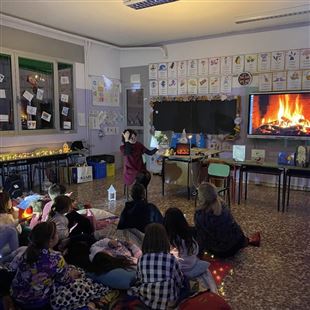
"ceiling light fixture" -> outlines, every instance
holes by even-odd
[[[146,8],[159,5],[177,1],[179,0],[123,0],[123,1],[125,5],[134,9],[137,10]]]
[[[301,11],[296,11],[292,12],[284,13],[269,15],[261,16],[257,16],[245,18],[241,18],[236,20],[235,21],[236,24],[240,24],[252,22],[267,20],[281,18],[286,17],[290,17],[300,15],[309,14],[310,12],[310,10],[299,10]]]

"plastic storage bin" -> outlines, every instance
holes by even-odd
[[[115,176],[115,163],[106,163],[106,171],[107,177],[110,177]]]
[[[106,177],[106,163],[104,162],[95,162],[89,161],[87,162],[89,166],[92,166],[93,172],[93,179],[102,179]]]

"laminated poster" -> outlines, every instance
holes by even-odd
[[[27,114],[32,115],[36,115],[37,113],[37,107],[34,107],[30,105],[27,105],[27,109],[26,107]]]
[[[222,76],[221,79],[221,92],[226,93],[231,93],[232,83],[232,76],[226,75],[228,76]]]
[[[36,129],[36,121],[27,121],[27,129]]]
[[[221,57],[221,74],[224,75],[230,75],[232,72],[232,57],[230,56],[223,56],[225,57]]]
[[[246,146],[244,145],[233,145],[233,159],[236,161],[243,161],[245,160],[246,150]]]
[[[178,77],[185,77],[187,74],[187,61],[179,61],[178,64]]]
[[[60,82],[62,85],[69,84],[70,83],[69,78],[68,76],[61,76],[60,78]]]
[[[38,88],[37,91],[36,95],[36,99],[42,101],[43,100],[44,90],[40,88]]]
[[[185,79],[179,79],[178,82],[178,95],[183,95],[187,94],[187,80]]]
[[[299,68],[299,57],[300,55],[299,50],[290,50],[286,52],[285,66],[286,70],[298,70]]]
[[[166,79],[168,74],[168,72],[167,63],[159,63],[158,66],[158,79]]]
[[[203,95],[208,94],[208,78],[206,77],[201,77],[203,78],[199,78],[198,83],[198,94]]]
[[[65,94],[61,94],[61,102],[68,103],[69,101],[69,95]]]
[[[197,60],[188,60],[188,64],[187,75],[190,76],[196,76],[198,71],[197,64]]]
[[[156,80],[151,81],[149,82],[150,90],[150,96],[158,96],[158,81]]]
[[[198,90],[197,83],[197,79],[188,79],[188,94],[195,94],[193,95],[197,94]]]
[[[23,97],[29,101],[30,103],[33,98],[35,96],[31,93],[27,91],[26,90],[23,94]]]
[[[5,114],[0,114],[0,122],[9,122],[9,115]]]
[[[258,55],[258,72],[266,72],[270,71],[271,61],[271,53],[261,53],[259,54]]]
[[[65,116],[68,116],[69,111],[69,107],[63,107],[62,110],[61,114]]]
[[[46,120],[44,121],[50,122],[51,120],[51,114],[47,113],[48,112],[43,111],[41,117],[41,119]]]
[[[198,62],[198,75],[208,75],[208,58],[203,58],[205,59],[199,59]]]
[[[259,75],[259,91],[271,91],[272,89],[272,73],[264,73]]]
[[[273,91],[274,91],[286,90],[286,72],[275,72],[277,73],[273,73]]]
[[[0,83],[2,83],[5,77],[3,74],[0,74]]]
[[[245,55],[245,71],[248,72],[257,72],[257,54],[247,54],[249,55]]]
[[[276,52],[272,52],[271,63],[271,71],[280,71],[284,70],[285,58],[285,53],[282,51],[278,51]]]
[[[220,91],[220,77],[215,76],[211,76],[210,78],[209,76],[209,92],[212,93],[219,93]]]
[[[301,89],[302,79],[302,71],[298,71],[299,70],[295,71],[288,71],[287,74],[287,89],[290,90],[299,90]]]
[[[219,75],[220,73],[220,58],[218,57],[211,57],[213,58],[209,58],[209,74]]]
[[[157,79],[157,73],[158,65],[156,64],[149,64],[149,79]]]
[[[177,76],[177,62],[173,61],[175,62],[169,62],[168,65],[168,78],[176,78]]]
[[[158,82],[159,88],[158,86],[159,90],[159,96],[166,96],[168,94],[167,81],[168,80],[159,80]]]
[[[303,71],[302,84],[302,89],[305,90],[310,90],[310,70],[305,70]]]
[[[5,89],[0,89],[0,97],[1,99],[5,99],[6,97],[6,93]]]
[[[303,69],[310,69],[310,48],[308,49],[304,49],[300,50],[300,68]]]
[[[175,95],[173,96],[177,95],[177,79],[169,79],[168,82],[168,95]]]
[[[233,74],[238,74],[244,72],[244,55],[236,55],[234,56],[233,57],[233,64],[232,66],[233,70]]]
[[[63,129],[69,129],[70,131],[71,127],[71,122],[69,121],[64,121],[63,124]]]

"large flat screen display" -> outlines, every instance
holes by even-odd
[[[249,99],[248,128],[248,137],[267,138],[285,137],[300,138],[310,138],[310,92],[288,92],[286,93],[268,93],[250,94]]]

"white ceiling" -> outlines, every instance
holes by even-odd
[[[246,32],[261,28],[265,29],[291,25],[310,23],[310,14],[275,19],[248,23],[238,25],[234,21],[240,17],[264,16],[299,10],[310,10],[310,1],[298,0],[248,0],[182,0],[172,3],[136,11],[124,5],[122,0],[99,0],[95,1],[89,0],[84,1],[72,0],[1,0],[0,8],[2,13],[75,34],[120,46],[129,46],[156,45],[166,42],[174,42],[230,33]]]

